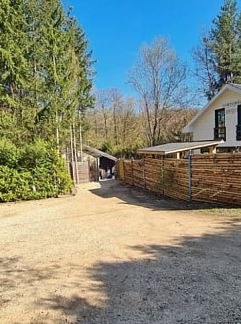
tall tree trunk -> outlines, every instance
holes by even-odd
[[[114,132],[114,141],[115,145],[118,145],[118,140],[117,127],[117,123],[116,110],[116,106],[114,102],[113,111],[113,116]]]
[[[76,175],[76,183],[79,184],[79,180],[78,165],[77,151],[76,138],[75,126],[74,122],[72,126],[73,130],[73,136],[74,152],[75,167]]]
[[[76,184],[76,170],[74,164],[74,152],[73,141],[72,126],[70,126],[70,139],[71,155],[71,167],[72,173],[74,184]]]
[[[102,103],[101,107],[103,112],[104,122],[105,137],[106,141],[108,139],[108,135],[107,120],[107,116],[106,114],[104,105]]]
[[[151,122],[151,118],[149,109],[149,105],[147,100],[145,96],[144,97],[144,101],[145,109],[147,117],[148,133],[148,137],[150,146],[153,146],[154,144],[152,132]]]
[[[82,130],[81,121],[81,117],[80,110],[78,114],[79,118],[79,133],[80,149],[80,160],[82,163],[83,157],[83,145]]]

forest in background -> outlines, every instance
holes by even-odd
[[[172,141],[180,141],[182,128],[189,122],[198,111],[196,107],[200,107],[204,100],[209,100],[216,95],[223,85],[227,83],[241,83],[241,14],[236,0],[224,0],[222,7],[207,31],[202,31],[199,44],[193,49],[194,68],[183,62],[165,37],[157,37],[149,44],[145,44],[140,48],[134,65],[129,71],[127,81],[136,94],[131,98],[126,96],[117,89],[102,89],[95,91],[96,103],[94,109],[86,112],[86,119],[89,126],[88,131],[85,135],[85,141],[89,144],[119,156],[131,155],[139,147],[156,145]]]
[[[180,139],[181,130],[197,111],[196,108],[202,93],[208,100],[217,93],[223,84],[230,82],[240,82],[241,64],[241,17],[236,0],[225,0],[209,31],[201,36],[201,42],[194,50],[195,69],[191,70],[187,63],[182,61],[166,37],[157,37],[149,44],[144,44],[140,49],[134,65],[129,71],[127,81],[135,93],[133,98],[128,97],[117,89],[93,89],[94,79],[94,63],[92,59],[89,45],[82,28],[70,12],[65,11],[60,0],[25,0],[0,0],[0,17],[2,22],[0,28],[0,136],[18,145],[39,140],[47,141],[62,153],[67,146],[74,146],[75,151],[79,151],[82,138],[88,144],[119,155],[134,151],[138,147],[146,145],[156,145]]]
[[[136,152],[138,148],[151,144],[148,140],[148,124],[146,118],[146,114],[140,106],[136,99],[122,95],[117,89],[105,89],[96,93],[96,103],[93,109],[86,113],[87,124],[91,125],[84,137],[86,143],[92,146],[96,146],[102,150],[111,153],[118,157],[129,157]],[[194,117],[198,110],[194,109],[179,107],[181,108],[171,108],[163,110],[158,130],[159,132],[159,144],[163,143],[181,141],[182,128]]]
[[[71,190],[72,183],[65,163],[61,155],[74,137],[84,124],[84,113],[88,108],[93,106],[94,98],[91,92],[92,86],[91,55],[87,48],[88,44],[83,31],[70,12],[66,13],[63,8],[62,3],[58,0],[0,0],[0,143],[0,201],[52,197]]]
[[[223,6],[207,32],[201,35],[200,44],[192,51],[196,67],[192,70],[186,62],[182,61],[170,44],[169,40],[163,36],[154,38],[150,44],[144,44],[138,52],[134,66],[129,71],[127,81],[135,93],[134,98],[128,97],[117,89],[93,89],[95,75],[91,49],[84,32],[70,10],[66,13],[60,0],[0,0],[0,182],[0,201],[37,198],[56,196],[71,189],[71,180],[62,156],[68,147],[76,161],[83,142],[118,156],[132,156],[138,147],[156,145],[168,142],[181,140],[181,130],[198,111],[194,108],[202,93],[208,101],[219,91],[223,84],[232,82],[241,83],[241,16],[236,0],[224,0]],[[193,79],[198,86],[189,81]]]

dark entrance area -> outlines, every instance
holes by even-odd
[[[100,177],[101,179],[106,178],[112,178],[114,177],[115,169],[116,162],[104,156],[101,156],[99,159],[99,163]]]
[[[99,150],[95,148],[85,145],[84,147],[84,151],[95,158],[96,160],[94,173],[96,176],[96,181],[107,179],[111,179],[114,178],[115,174],[115,169],[117,158],[105,152]]]

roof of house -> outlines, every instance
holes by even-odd
[[[83,150],[87,152],[91,155],[97,158],[98,157],[105,157],[111,160],[116,161],[117,161],[117,158],[107,153],[92,147],[91,147],[87,145],[83,145]]]
[[[141,149],[138,150],[137,153],[142,154],[147,154],[166,155],[171,154],[188,151],[199,149],[207,147],[212,147],[216,146],[221,143],[223,142],[221,141],[200,141],[198,142],[187,142],[169,143],[167,144],[150,147],[145,148]]]
[[[241,84],[239,84],[231,83],[230,85],[237,88],[237,89],[241,90]]]
[[[224,91],[229,90],[233,91],[241,95],[241,85],[239,84],[229,83],[231,84],[225,84],[221,89],[207,104],[195,117],[184,127],[183,131],[184,133],[189,131],[188,129],[198,118],[204,114],[204,113],[213,103]]]

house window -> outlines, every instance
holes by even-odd
[[[224,108],[222,109],[215,110],[215,122],[214,135],[214,139],[217,140],[221,139],[226,140],[226,135],[225,118],[225,110]]]
[[[237,108],[237,123],[238,121],[236,128],[236,138],[237,140],[241,140],[241,106],[240,104]]]

